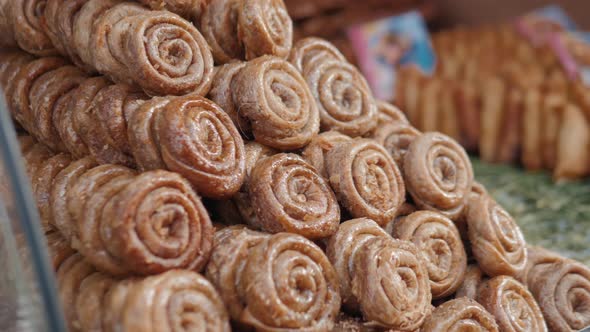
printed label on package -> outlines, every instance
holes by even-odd
[[[352,27],[348,32],[349,37],[360,67],[376,97],[385,100],[392,100],[394,96],[397,68],[403,66],[414,65],[427,74],[432,74],[435,67],[435,57],[429,35],[422,16],[417,12],[412,11],[404,14]]]
[[[574,22],[560,6],[554,5],[550,5],[536,10],[519,18],[515,23],[517,31],[536,46],[540,46],[547,43],[553,34],[566,31],[575,31],[577,28]]]

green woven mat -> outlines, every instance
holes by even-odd
[[[580,261],[590,266],[590,180],[558,184],[553,183],[549,174],[545,172],[533,173],[526,172],[519,168],[503,165],[494,165],[482,162],[476,159],[472,159],[477,180],[486,186],[491,195],[511,214],[522,229],[528,243],[539,245],[556,251],[566,256]]]

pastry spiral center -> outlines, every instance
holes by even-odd
[[[409,257],[404,253],[384,252],[388,250],[384,248],[378,256],[378,275],[384,276],[381,281],[381,286],[389,301],[394,308],[400,312],[407,311],[412,311],[413,308],[420,303],[418,298],[419,294],[419,283],[415,271],[416,267],[411,261],[417,259],[410,255]]]
[[[274,174],[273,178],[275,182],[274,189],[275,194],[283,207],[286,213],[298,220],[306,221],[315,219],[325,214],[330,207],[329,197],[326,196],[326,191],[330,189],[319,181],[321,181],[318,175],[306,168],[302,168],[299,164],[293,164],[282,169],[281,171]],[[286,195],[281,194],[286,192]]]
[[[186,211],[190,207],[190,202],[184,202],[184,197],[167,188],[160,188],[151,192],[140,204],[136,218],[143,221],[137,222],[137,233],[142,239],[147,248],[157,257],[170,258],[176,257],[183,252],[190,242],[190,212]]]
[[[380,153],[369,150],[360,152],[356,155],[352,165],[353,169],[353,178],[357,189],[361,197],[372,206],[383,211],[388,210],[394,207],[394,203],[391,199],[391,194],[394,190],[395,181],[389,177],[392,171],[387,169],[390,166]]]
[[[40,19],[44,14],[47,1],[28,0],[23,6],[25,6],[24,11],[25,16],[27,21],[30,25],[36,29],[41,29]]]
[[[535,330],[536,324],[535,318],[532,314],[528,302],[517,293],[510,290],[504,292],[502,300],[502,309],[506,312],[511,324],[516,331],[530,331]]]
[[[570,327],[574,329],[580,329],[590,324],[590,282],[585,277],[575,273],[569,273],[562,277],[558,285],[555,289],[555,300],[558,310],[565,319]]]
[[[148,57],[154,68],[158,68],[158,71],[172,78],[185,76],[190,70],[193,63],[203,67],[198,58],[193,53],[193,49],[199,49],[192,37],[187,31],[181,29],[177,26],[170,24],[158,24],[147,29],[145,40]]]
[[[302,126],[307,118],[308,107],[305,103],[306,97],[300,87],[289,73],[278,69],[271,69],[266,74],[265,80],[266,88],[263,90],[270,93],[265,98],[271,111],[275,113],[282,121],[293,122],[303,122],[299,125]]]
[[[291,310],[298,313],[304,313],[310,310],[318,300],[322,299],[326,289],[326,285],[319,267],[310,257],[302,255],[301,252],[293,250],[285,250],[278,255],[274,260],[273,265],[275,287],[278,291],[278,295],[282,303]]]
[[[492,216],[493,224],[503,247],[507,252],[513,252],[519,250],[523,245],[519,240],[519,236],[515,233],[516,226],[509,215],[502,209],[498,206],[494,204],[492,212]]]

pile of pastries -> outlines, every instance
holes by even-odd
[[[312,37],[292,43],[292,25],[282,0],[143,1],[144,4],[114,0],[48,1],[20,0],[4,2],[1,13],[11,29],[2,31],[3,42],[27,51],[1,49],[0,80],[12,117],[22,129],[18,139],[56,275],[64,312],[70,331],[452,331],[470,329],[485,331],[575,331],[590,324],[590,269],[579,263],[527,244],[516,223],[475,180],[466,151],[449,135],[415,129],[395,106],[374,99],[363,77],[330,42]]]
[[[518,32],[513,25],[496,25],[477,28],[459,28],[434,34],[433,43],[438,62],[436,72],[431,76],[425,75],[414,67],[401,68],[395,103],[404,110],[412,124],[422,131],[440,131],[456,139],[470,152],[477,152],[483,160],[490,162],[522,164],[527,170],[545,169],[552,172],[555,180],[573,180],[590,176],[590,91],[580,77],[573,79],[569,77],[550,43],[533,43]],[[565,33],[562,38],[576,59],[584,62],[587,52],[571,44]]]

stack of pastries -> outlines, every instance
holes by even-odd
[[[550,43],[533,43],[518,32],[514,25],[498,25],[476,28],[459,28],[438,33],[433,36],[433,43],[438,61],[437,68],[433,76],[424,75],[414,67],[401,68],[395,103],[405,111],[412,124],[424,131],[438,130],[458,140],[469,151],[478,153],[483,161],[503,163],[518,163],[528,170],[546,169],[552,172],[555,180],[574,180],[590,175],[590,103],[588,97],[590,91],[580,78],[570,79]],[[573,47],[572,56],[585,56]],[[562,37],[567,46],[568,37]]]
[[[581,264],[527,244],[516,223],[475,180],[466,151],[449,135],[415,129],[395,106],[374,99],[363,77],[330,42],[312,37],[292,43],[291,23],[280,0],[141,1],[145,4],[118,1],[0,1],[4,21],[15,22],[30,14],[23,24],[8,24],[2,42],[25,49],[0,51],[0,80],[12,117],[25,131],[18,139],[56,275],[63,309],[70,331],[440,331],[475,329],[482,331],[573,331],[590,324],[590,270]]]

